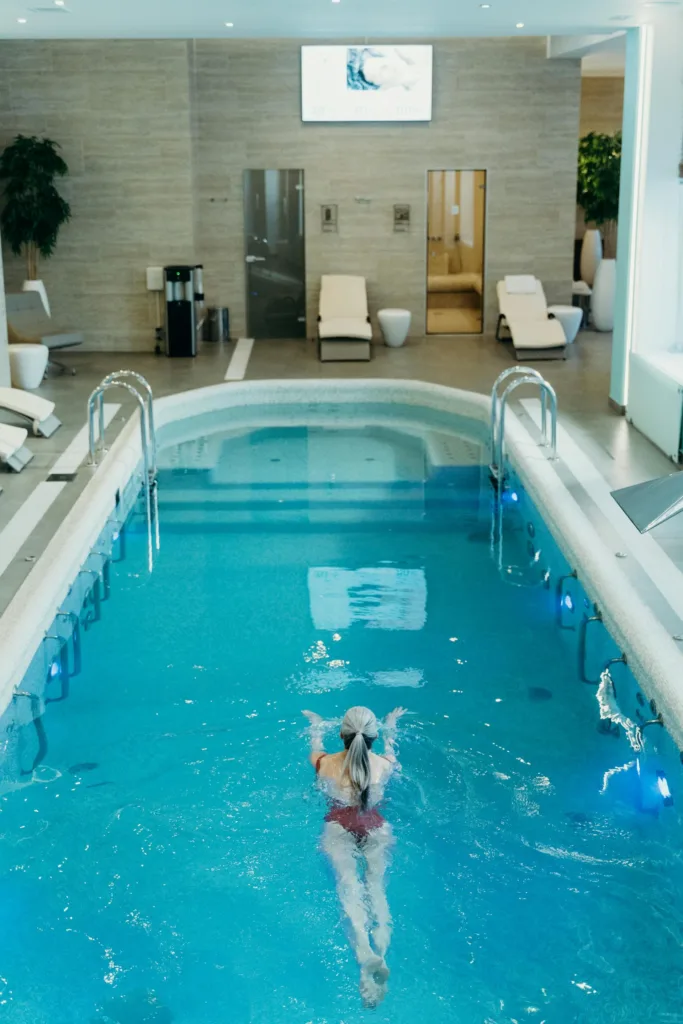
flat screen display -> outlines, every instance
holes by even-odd
[[[432,79],[433,47],[429,45],[355,45],[351,46],[302,46],[302,119],[306,122],[389,122],[430,121],[432,117]]]

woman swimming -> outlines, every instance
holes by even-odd
[[[311,711],[303,711],[310,723],[311,762],[331,802],[331,807],[326,816],[322,845],[335,870],[339,897],[351,925],[354,950],[361,969],[360,988],[364,1004],[374,1007],[384,998],[389,971],[385,959],[391,936],[391,916],[385,892],[385,875],[389,850],[393,840],[391,827],[377,809],[390,776],[398,766],[394,746],[397,721],[407,712],[402,706],[394,709],[383,722],[384,755],[377,755],[370,750],[378,736],[380,726],[373,712],[365,707],[353,707],[347,711],[341,725],[340,736],[344,744],[344,751],[329,754],[324,751],[324,731],[332,724]],[[359,875],[359,867],[365,867],[363,880]]]

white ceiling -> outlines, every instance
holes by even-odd
[[[593,77],[623,77],[625,73],[625,45],[626,39],[625,34],[615,38],[607,39],[604,43],[582,59],[582,75]]]
[[[646,21],[654,5],[640,0],[490,0],[490,9],[482,9],[480,0],[295,0],[67,0],[61,9],[51,0],[0,0],[0,38],[19,38],[196,37],[304,37],[326,39],[342,38],[363,40],[367,35],[377,39],[455,36],[577,34],[613,31]],[[669,8],[678,0],[656,0],[654,7]],[[226,21],[235,23],[231,29],[225,27]],[[524,28],[516,29],[517,22],[524,22]]]

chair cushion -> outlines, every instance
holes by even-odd
[[[528,349],[558,348],[566,346],[566,337],[561,324],[558,320],[552,319],[540,320],[536,319],[526,320],[506,317],[515,348]]]
[[[319,308],[319,314],[322,321],[341,318],[356,318],[360,320],[366,320],[368,313],[366,282],[364,277],[349,275],[323,275],[321,281],[321,288]]]
[[[507,290],[505,281],[499,281],[497,285],[497,292],[500,311],[508,320],[515,319],[528,321],[532,320],[547,321],[548,313],[545,295],[540,281],[536,280],[536,289],[534,293],[510,294]]]
[[[357,339],[370,341],[372,337],[372,328],[370,323],[365,319],[350,317],[338,317],[321,321],[319,325],[319,338],[324,339]]]

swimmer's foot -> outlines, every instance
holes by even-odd
[[[386,997],[386,985],[389,975],[389,970],[383,958],[372,954],[361,966],[360,990],[364,1005],[369,1008],[375,1007]]]

